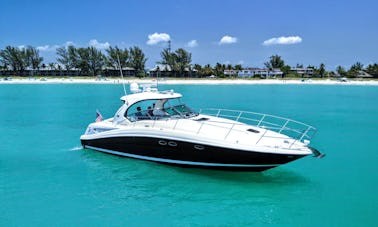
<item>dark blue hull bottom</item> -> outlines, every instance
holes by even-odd
[[[89,140],[81,140],[83,147],[116,155],[145,160],[183,167],[189,167],[211,169],[235,171],[251,171],[260,172],[295,160],[305,156],[303,155],[296,155],[278,154],[247,151],[243,151],[235,149],[225,148],[200,144],[195,144],[182,141],[145,137],[113,137],[108,138]]]

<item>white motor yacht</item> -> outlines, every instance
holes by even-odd
[[[310,139],[316,131],[315,127],[296,121],[271,115],[251,112],[220,109],[201,109],[196,112],[181,102],[182,95],[171,90],[167,91],[159,91],[155,88],[148,87],[140,90],[137,84],[131,84],[132,94],[121,97],[123,104],[111,119],[98,119],[95,123],[90,123],[85,132],[80,138],[83,147],[111,154],[150,161],[180,166],[242,171],[261,171],[276,167],[281,165],[312,154],[316,157],[324,157],[319,151],[309,146]]]

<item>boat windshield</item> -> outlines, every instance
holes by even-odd
[[[136,103],[129,107],[124,116],[131,121],[146,120],[157,120],[171,118],[176,118],[174,119],[183,118],[189,118],[199,115],[190,108],[181,102],[180,99],[159,99],[155,100],[145,100]]]

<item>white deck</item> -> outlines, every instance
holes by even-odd
[[[95,138],[98,136],[119,136],[123,135],[134,136],[149,136],[162,138],[173,139],[201,144],[211,144],[215,146],[227,147],[244,150],[251,150],[263,152],[291,153],[296,154],[311,154],[311,151],[307,148],[305,144],[296,139],[291,138],[286,135],[262,128],[245,124],[232,120],[204,115],[198,115],[197,117],[187,119],[183,118],[175,119],[169,118],[157,120],[143,120],[132,122],[127,122],[114,126],[111,119],[92,124],[88,127],[106,129],[104,133],[91,133],[83,138]],[[198,120],[202,118],[206,118],[206,120]],[[249,129],[253,129],[252,132],[247,130]]]

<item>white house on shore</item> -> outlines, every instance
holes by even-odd
[[[148,73],[150,77],[171,77],[175,75],[172,73],[174,73],[169,65],[157,64],[155,67],[148,70]],[[184,77],[198,77],[198,72],[196,69],[190,68],[185,68],[183,72],[183,75],[176,75],[174,76]]]
[[[272,70],[265,68],[262,69],[258,68],[244,68],[246,69],[238,70],[225,70],[224,73],[226,75],[237,75],[244,78],[247,77],[253,77],[257,76],[266,78],[271,77],[279,77],[283,75],[283,72],[279,69],[272,69]]]
[[[293,67],[289,70],[292,72],[296,73],[302,77],[306,76],[311,77],[314,75],[314,69],[312,68],[303,68]]]

